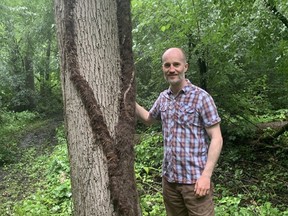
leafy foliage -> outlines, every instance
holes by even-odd
[[[8,165],[4,167],[5,171],[11,173],[5,177],[5,182],[10,184],[5,193],[7,195],[1,200],[0,211],[0,215],[16,215],[20,216],[29,215],[72,215],[71,186],[69,174],[70,170],[68,159],[67,146],[64,134],[63,126],[57,129],[57,137],[58,143],[52,152],[47,148],[43,153],[39,155],[39,151],[34,147],[23,150],[21,160],[17,163]],[[21,175],[20,182],[17,183],[20,174],[18,169],[21,169]],[[6,201],[9,198],[14,201]]]
[[[28,1],[16,0],[12,1],[4,0],[0,2],[0,10],[2,15],[0,19],[0,36],[1,40],[0,65],[0,100],[1,98],[0,108],[4,107],[14,111],[37,110],[38,112],[51,114],[60,111],[62,106],[61,99],[61,94],[59,76],[59,68],[57,58],[57,54],[58,50],[55,36],[54,17],[53,13],[52,0],[46,1]]]
[[[233,144],[225,145],[214,175],[216,215],[266,215],[285,216],[288,212],[286,204],[288,200],[287,181],[288,175],[286,171],[288,162],[285,149],[267,149],[249,144],[248,139],[242,143],[238,139],[234,139]],[[71,186],[69,175],[70,170],[69,166],[66,140],[63,125],[57,128],[57,146],[51,148],[50,139],[43,150],[32,146],[24,149],[17,149],[18,155],[18,161],[10,164],[7,161],[5,166],[0,167],[0,173],[6,173],[0,182],[0,189],[3,196],[0,199],[0,215],[63,215],[61,216],[72,215]],[[143,215],[151,216],[166,215],[162,197],[161,178],[161,167],[163,155],[163,141],[161,133],[147,131],[141,135],[140,141],[135,147],[136,155],[135,170],[140,201]],[[23,126],[19,126],[18,133],[22,134],[34,128],[47,126],[47,121],[42,124],[37,123],[36,114],[26,112],[24,113],[12,113],[2,115],[2,121],[6,123],[1,130],[6,131],[11,125],[7,119],[22,119]],[[283,118],[285,111],[280,111],[274,118]],[[11,139],[12,134],[7,133],[2,136],[6,140]],[[283,134],[281,138],[288,138],[288,134]],[[12,126],[16,128],[20,123]]]
[[[286,204],[288,199],[287,185],[287,160],[285,151],[278,151],[273,153],[269,150],[261,150],[261,154],[257,154],[260,150],[246,144],[240,146],[232,145],[225,146],[213,178],[215,183],[215,207],[216,215],[248,215],[268,215],[283,216],[287,215],[288,211]],[[136,154],[136,161],[135,168],[143,215],[165,215],[165,211],[162,196],[161,190],[160,166],[162,158],[163,150],[161,146],[162,139],[160,133],[151,133],[143,136],[140,143],[135,146]]]
[[[16,113],[7,111],[3,111],[1,112],[0,113],[0,138],[1,136],[0,143],[0,165],[6,163],[13,162],[15,159],[17,155],[19,137],[21,136],[21,132],[25,129],[27,129],[27,125],[40,116],[36,113],[33,113],[25,111],[26,112]]]
[[[35,164],[34,168],[36,172],[40,169],[44,169],[43,175],[46,177],[35,184],[39,188],[35,193],[28,196],[25,200],[21,201],[14,206],[15,215],[59,215],[63,216],[72,214],[71,189],[71,184],[69,176],[70,167],[69,166],[67,149],[66,142],[63,142],[63,130],[61,131],[58,130],[58,137],[59,145],[56,147],[51,156],[45,157],[39,157]],[[41,163],[42,167],[36,167],[40,165]],[[49,163],[45,164],[46,160]]]
[[[207,90],[214,98],[222,116],[228,117],[228,122],[237,120],[238,130],[242,134],[247,134],[246,125],[251,116],[264,114],[271,111],[288,107],[285,97],[288,93],[287,54],[287,26],[273,13],[264,0],[254,1],[200,1],[196,0],[190,1],[156,1],[148,0],[142,1],[132,0],[134,50],[136,62],[138,97],[138,102],[149,108],[162,90],[167,87],[161,74],[161,63],[160,58],[164,49],[177,46],[182,48],[186,51],[190,67],[187,77],[195,84],[201,86],[205,79]],[[287,4],[283,1],[269,1],[287,21]],[[205,63],[207,70],[205,74],[201,74],[199,60]],[[224,122],[226,128],[231,127]]]
[[[162,137],[159,133],[152,132],[152,133],[144,135],[141,140],[142,140],[139,144],[135,146],[136,156],[135,167],[135,171],[136,175],[137,185],[140,197],[140,201],[143,215],[164,215],[165,211],[164,206],[162,199],[161,186],[161,164],[163,152]]]
[[[201,78],[207,81],[207,90],[214,98],[220,112],[225,143],[224,150],[215,173],[215,196],[217,215],[288,215],[287,208],[287,154],[288,132],[283,134],[266,147],[259,143],[258,124],[276,121],[287,121],[288,93],[288,46],[287,27],[279,15],[287,19],[288,4],[283,0],[231,1],[168,0],[133,0],[132,4],[134,52],[137,75],[137,100],[147,108],[151,107],[159,92],[168,87],[161,75],[161,54],[167,47],[181,46],[186,51],[190,67],[187,77],[196,85],[201,85]],[[0,4],[1,17],[0,22],[0,137],[0,170],[16,175],[16,179],[9,175],[2,179],[9,187],[0,199],[0,213],[4,215],[68,215],[72,213],[71,200],[71,189],[65,137],[61,128],[57,129],[59,146],[54,151],[40,156],[38,150],[30,148],[26,151],[18,148],[20,135],[32,129],[43,126],[47,121],[32,122],[44,114],[49,115],[58,113],[62,106],[59,74],[58,55],[53,14],[52,1],[44,1],[2,0]],[[135,168],[143,215],[165,215],[161,192],[161,179],[162,139],[160,134],[151,131],[160,131],[158,127],[146,131],[135,149],[137,154]],[[201,75],[198,61],[202,59],[207,67],[207,73]],[[20,194],[23,190],[19,184],[19,179],[27,183],[26,193]],[[268,136],[275,131],[272,127],[264,130]],[[38,112],[11,112],[29,109]],[[267,7],[267,3],[273,6],[278,12]],[[15,195],[11,195],[12,190],[16,191]],[[22,175],[17,177],[20,169]],[[22,154],[22,159],[16,163]],[[142,127],[138,132],[143,133]]]

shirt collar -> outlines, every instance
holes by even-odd
[[[183,89],[179,92],[182,93],[186,94],[191,91],[191,89],[193,86],[193,85],[187,78],[186,80],[186,85],[182,88]],[[172,92],[170,86],[167,90],[167,94],[170,95],[174,93]]]

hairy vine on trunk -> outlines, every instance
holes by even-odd
[[[138,200],[136,184],[134,172],[134,145],[133,145],[135,126],[135,95],[136,93],[135,88],[134,65],[132,47],[132,25],[130,11],[130,0],[117,0],[117,17],[118,31],[121,65],[121,92],[119,100],[120,106],[119,122],[116,128],[116,150],[119,156],[120,168],[123,172],[119,183],[123,186],[123,191],[120,200],[126,200],[122,198],[127,196],[129,202],[127,208],[120,214],[135,216],[141,213],[140,212],[138,204]],[[125,204],[121,202],[124,206]]]
[[[118,16],[121,66],[121,81],[120,108],[119,122],[116,127],[116,139],[114,140],[110,135],[109,131],[99,104],[98,104],[93,91],[89,84],[80,73],[79,63],[77,55],[76,32],[74,22],[74,9],[76,0],[68,0],[64,2],[65,6],[64,17],[65,15],[64,39],[65,67],[64,71],[70,74],[70,78],[80,97],[89,117],[91,127],[95,142],[102,143],[103,151],[107,159],[109,182],[112,201],[113,199],[114,208],[118,215],[132,216],[137,215],[138,210],[137,203],[138,199],[134,175],[134,155],[133,151],[134,117],[134,103],[135,99],[134,80],[134,72],[132,55],[130,14],[120,12],[127,10],[128,5],[130,9],[130,1],[117,1],[117,6],[122,8],[118,9],[117,18]]]

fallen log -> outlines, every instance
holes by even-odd
[[[270,134],[266,136],[262,137],[260,137],[259,141],[265,143],[270,143],[272,142],[285,132],[288,131],[288,121],[284,121],[286,122],[273,122],[260,124],[259,127],[260,128],[263,130],[269,128],[273,129],[276,131],[272,134]],[[264,126],[266,127],[263,127]]]

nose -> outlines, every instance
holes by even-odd
[[[175,72],[175,68],[173,64],[171,64],[168,70],[170,72]]]

